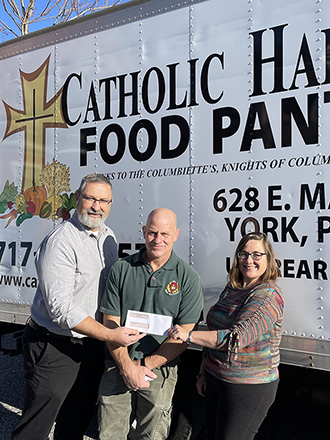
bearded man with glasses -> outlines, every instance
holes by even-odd
[[[31,317],[26,326],[23,338],[23,353],[26,372],[26,392],[22,417],[12,434],[12,440],[46,440],[55,420],[54,440],[82,440],[94,413],[100,379],[104,370],[104,342],[111,343],[118,347],[131,345],[141,339],[144,335],[139,335],[138,331],[121,327],[111,329],[103,326],[101,313],[97,312],[110,267],[117,259],[117,243],[113,231],[103,224],[109,214],[112,201],[112,184],[104,175],[95,173],[85,176],[75,194],[76,210],[72,217],[48,234],[41,244],[37,252],[35,261],[39,283],[31,309]],[[146,375],[153,373],[147,368],[143,367]]]

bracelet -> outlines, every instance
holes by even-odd
[[[205,373],[202,372],[200,373],[196,376],[196,379],[198,379],[205,376]]]

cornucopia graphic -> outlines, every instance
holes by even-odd
[[[53,159],[52,163],[47,163],[42,169],[39,178],[41,185],[36,185],[27,189],[22,193],[18,195],[18,187],[11,183],[7,180],[0,196],[0,215],[0,219],[8,219],[5,227],[9,226],[12,221],[16,219],[16,226],[20,226],[22,222],[35,216],[45,219],[50,219],[55,220],[61,218],[64,220],[70,219],[70,210],[75,208],[75,202],[74,193],[71,193],[69,173],[69,168]]]

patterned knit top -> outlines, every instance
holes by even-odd
[[[245,383],[252,384],[272,382],[278,378],[279,352],[279,347],[281,336],[281,327],[283,316],[284,303],[281,291],[276,282],[269,282],[246,289],[235,289],[228,285],[221,294],[218,301],[210,310],[207,316],[207,323],[210,330],[218,330],[218,344],[217,349],[206,349],[205,369],[216,378],[233,383]]]

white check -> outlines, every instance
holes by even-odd
[[[172,317],[163,315],[144,312],[128,310],[127,315],[125,326],[129,328],[135,329],[142,333],[146,333],[165,336],[168,330],[172,325]]]

